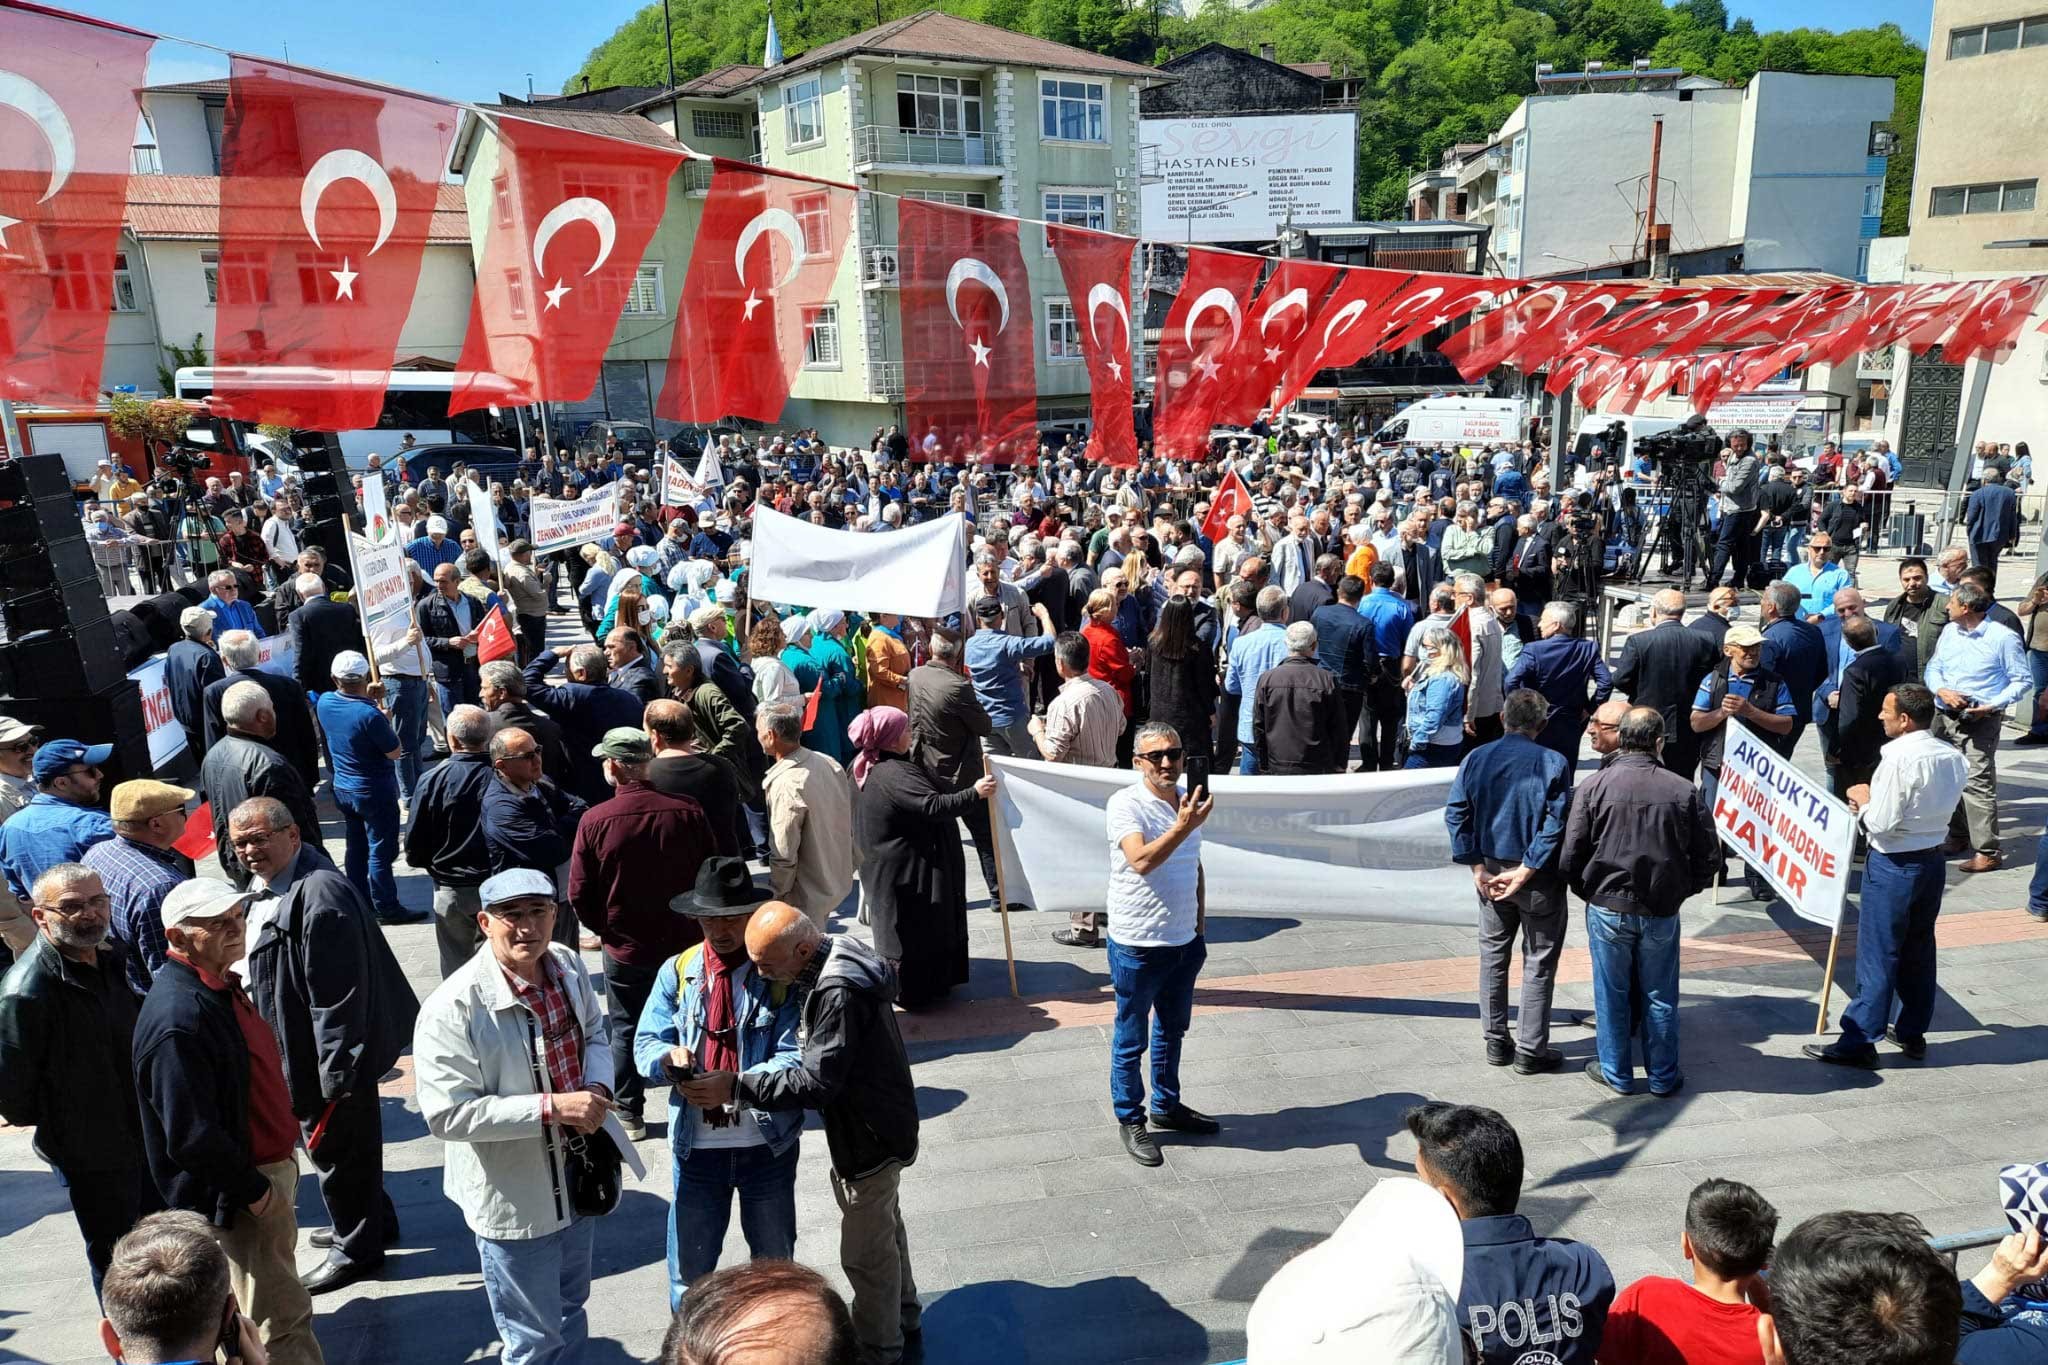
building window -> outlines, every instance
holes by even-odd
[[[134,312],[139,310],[135,285],[126,252],[116,252],[114,259],[113,289],[111,305],[114,312]]]
[[[223,100],[202,100],[202,110],[208,138],[213,174],[218,175],[222,172],[221,154],[224,125],[225,104]]]
[[[1041,79],[1042,136],[1049,139],[1102,142],[1107,140],[1105,85],[1098,83],[1065,80]]]
[[[48,252],[45,258],[44,271],[49,280],[52,306],[59,309],[84,311],[107,303],[100,276],[93,268],[90,256],[84,252]]]
[[[493,179],[493,198],[498,227],[510,229],[514,222],[514,212],[510,192],[509,177],[500,174]]]
[[[692,110],[692,130],[695,137],[701,139],[721,139],[736,140],[744,136],[745,126],[741,114],[736,110]]]
[[[2048,46],[2048,15],[2036,15],[2025,18],[1951,29],[1947,55],[1952,59],[1965,58],[2011,51],[2023,47]]]
[[[1107,230],[1107,192],[1102,190],[1061,189],[1042,191],[1042,218],[1049,223],[1096,230]]]
[[[979,137],[983,129],[980,80],[924,75],[900,74],[896,77],[899,131],[928,136],[949,137]]]
[[[637,316],[662,316],[665,312],[665,301],[663,285],[663,267],[660,263],[644,262],[639,265],[623,313]]]
[[[231,302],[268,304],[271,300],[268,274],[256,257],[229,260],[224,269],[220,250],[203,250],[200,254],[208,306],[215,306],[223,296]],[[333,258],[330,268],[339,268],[342,257]]]
[[[837,369],[841,366],[838,309],[837,304],[827,304],[805,312],[805,346],[804,369]]]
[[[817,143],[823,141],[822,106],[822,83],[818,77],[793,83],[784,89],[784,97],[788,146],[793,148]]]
[[[1081,362],[1084,358],[1076,316],[1069,300],[1065,298],[1046,299],[1046,354],[1049,362]]]
[[[510,317],[515,320],[525,320],[528,315],[527,299],[522,270],[508,269],[503,272],[505,280],[507,305]]]
[[[2031,211],[2035,208],[2037,180],[2029,180],[1966,186],[1937,187],[1932,192],[1930,216],[1952,216]]]
[[[986,192],[976,191],[942,190],[908,190],[903,192],[902,198],[946,204],[962,208],[984,209],[988,206]]]
[[[794,214],[802,231],[804,250],[807,257],[830,255],[830,225],[831,193],[822,191],[795,196],[793,200]]]
[[[1862,215],[1868,217],[1882,215],[1884,187],[1881,182],[1866,185],[1864,189]]]
[[[200,254],[207,307],[216,306],[218,300],[219,251],[215,250],[202,250]]]
[[[1867,279],[1868,274],[1870,245],[1866,242],[1859,244],[1855,272],[1855,277],[1860,280]]]

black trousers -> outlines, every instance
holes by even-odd
[[[1345,761],[1348,767],[1350,746],[1358,731],[1360,718],[1364,711],[1365,695],[1363,690],[1340,690],[1340,698],[1344,711],[1344,727]],[[1361,740],[1360,749],[1361,763],[1367,758],[1365,745]]]
[[[84,1239],[95,1295],[99,1294],[115,1243],[143,1216],[162,1210],[165,1206],[147,1170],[139,1166],[125,1170],[108,1172],[56,1172],[70,1196],[75,1220]]]
[[[302,1133],[308,1140],[308,1155],[316,1171],[322,1198],[328,1209],[334,1237],[333,1254],[355,1265],[374,1266],[384,1261],[387,1230],[396,1228],[397,1215],[383,1184],[383,1134],[379,1099],[373,1083],[335,1104],[317,1147],[310,1140],[319,1118],[301,1122]]]
[[[1242,699],[1238,695],[1225,692],[1220,695],[1213,763],[1213,770],[1228,773],[1236,772],[1239,746],[1237,738],[1238,717],[1242,706]]]
[[[639,1017],[652,991],[660,967],[625,964],[605,953],[603,960],[607,1001],[607,1020],[614,1065],[612,1084],[615,1102],[621,1110],[636,1117],[644,1115],[645,1083],[633,1062],[633,1043]]]
[[[547,616],[543,615],[520,615],[516,618],[520,643],[518,661],[522,667],[533,659],[546,645]]]
[[[999,891],[994,839],[988,804],[984,801],[976,801],[963,812],[960,817],[974,846],[984,880],[987,886],[992,908],[999,908]]]
[[[1391,771],[1397,766],[1396,752],[1399,730],[1406,716],[1406,696],[1398,682],[1383,677],[1367,685],[1366,700],[1369,711],[1368,738],[1373,740],[1371,753],[1362,744],[1362,766],[1375,771]]]
[[[1710,589],[1721,584],[1724,569],[1733,568],[1732,586],[1746,589],[1750,570],[1756,559],[1757,537],[1750,531],[1758,516],[1753,510],[1721,517],[1711,568],[1706,582]]]

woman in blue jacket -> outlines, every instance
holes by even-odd
[[[1407,710],[1409,749],[1403,768],[1456,767],[1463,749],[1466,696],[1470,675],[1460,643],[1447,626],[1432,625],[1423,632],[1420,644],[1421,655],[1410,683]]]
[[[846,765],[852,760],[853,748],[847,734],[852,721],[865,707],[865,689],[846,641],[847,623],[843,612],[827,609],[811,613],[812,638],[809,651],[822,680],[822,692],[815,726],[805,734],[805,745]]]

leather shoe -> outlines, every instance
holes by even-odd
[[[1184,1105],[1176,1103],[1168,1112],[1151,1111],[1148,1115],[1150,1126],[1158,1129],[1198,1135],[1213,1135],[1220,1132],[1221,1126],[1219,1122]]]
[[[1141,1122],[1120,1124],[1122,1142],[1129,1155],[1140,1164],[1147,1167],[1157,1167],[1163,1164],[1163,1156],[1146,1125]]]
[[[1807,1044],[1802,1047],[1802,1054],[1811,1059],[1828,1064],[1867,1070],[1874,1070],[1877,1066],[1877,1057],[1874,1049],[1867,1054],[1844,1052],[1833,1047],[1816,1044]]]
[[[301,1277],[302,1286],[308,1294],[315,1295],[337,1290],[374,1275],[381,1269],[381,1263],[366,1265],[345,1259],[331,1252],[327,1259],[313,1270]]]
[[[334,1230],[330,1227],[314,1230],[309,1237],[309,1245],[316,1249],[324,1250],[331,1249],[335,1243]],[[397,1245],[400,1238],[400,1229],[395,1219],[387,1219],[382,1242],[384,1247],[389,1248]]]
[[[1513,1068],[1518,1075],[1531,1075],[1556,1071],[1562,1066],[1563,1054],[1555,1049],[1546,1049],[1543,1053],[1534,1054],[1518,1051],[1514,1059]]]
[[[643,1116],[622,1112],[619,1116],[622,1129],[630,1141],[637,1142],[645,1140],[649,1133]]]
[[[1054,931],[1051,937],[1055,942],[1067,947],[1080,948],[1098,948],[1103,946],[1103,940],[1097,935],[1082,933],[1071,928]]]
[[[406,925],[424,922],[431,917],[431,911],[425,909],[409,910],[402,907],[395,910],[382,913],[375,916],[381,925]]]
[[[1980,853],[1958,865],[1957,870],[1962,873],[1969,874],[1987,872],[2000,869],[2003,865],[2002,855]]]
[[[1589,1081],[1599,1088],[1614,1096],[1621,1097],[1629,1097],[1634,1093],[1630,1090],[1625,1090],[1613,1084],[1606,1076],[1603,1065],[1597,1058],[1586,1063],[1583,1073]]]
[[[1910,1040],[1903,1037],[1893,1028],[1887,1028],[1886,1039],[1900,1050],[1908,1058],[1915,1061],[1925,1060],[1927,1045],[1924,1037],[1917,1040]]]
[[[1488,1041],[1486,1045],[1486,1060],[1489,1065],[1499,1067],[1507,1066],[1514,1060],[1515,1050],[1511,1044]]]

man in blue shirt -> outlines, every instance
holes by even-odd
[[[209,574],[207,582],[211,594],[199,604],[214,615],[213,639],[217,640],[229,629],[249,630],[260,639],[266,634],[260,625],[252,607],[239,599],[238,581],[232,571],[223,569]]]
[[[1832,538],[1826,531],[1816,533],[1806,544],[1807,562],[1794,566],[1786,573],[1784,581],[1796,588],[1800,595],[1798,611],[1801,617],[1811,623],[1815,623],[1835,613],[1834,596],[1839,590],[1853,585],[1853,578],[1842,566],[1829,560]]]
[[[1994,870],[2003,865],[1997,833],[1997,789],[1996,756],[2005,711],[2020,700],[2032,687],[2026,654],[2018,636],[2008,628],[1986,619],[1993,599],[1979,583],[1965,580],[1949,595],[1949,624],[1944,628],[1925,672],[1925,681],[1941,705],[1935,734],[1960,749],[1968,764],[1968,778],[1961,802],[1951,818],[1947,853],[1974,847],[1976,854],[1958,867],[1961,872],[1972,873]]]
[[[1415,605],[1392,591],[1396,571],[1392,563],[1382,559],[1369,570],[1373,588],[1358,605],[1358,612],[1371,630],[1371,646],[1378,664],[1368,671],[1365,700],[1368,718],[1366,730],[1361,737],[1361,771],[1388,771],[1394,769],[1399,728],[1405,716],[1405,698],[1401,688],[1400,666],[1408,634],[1416,621]]]
[[[1052,654],[1056,630],[1043,604],[1032,604],[1030,609],[1042,632],[1036,637],[1011,636],[1003,631],[1004,603],[999,595],[986,595],[975,600],[973,609],[979,628],[966,642],[963,658],[977,699],[988,716],[992,731],[983,742],[988,752],[1035,759],[1042,756],[1028,729],[1031,713],[1023,670],[1023,661]]]
[[[407,913],[398,900],[393,869],[400,850],[397,767],[401,746],[396,730],[368,692],[370,665],[363,653],[348,649],[335,656],[331,667],[335,690],[321,694],[315,710],[326,738],[333,771],[332,793],[345,825],[345,869],[348,880],[364,894],[382,924],[410,923],[425,918],[426,911]]]
[[[1761,666],[1782,681],[1793,707],[1794,724],[1783,736],[1764,734],[1765,742],[1785,758],[1792,756],[1813,714],[1813,696],[1831,674],[1832,664],[1820,630],[1802,616],[1800,590],[1787,581],[1768,584],[1758,606],[1763,623]]]
[[[1224,692],[1239,699],[1236,734],[1239,746],[1239,772],[1248,775],[1259,771],[1254,734],[1256,707],[1252,704],[1260,677],[1288,656],[1286,637],[1287,593],[1275,584],[1260,590],[1255,603],[1258,625],[1240,633],[1231,644],[1224,682]]]
[[[1524,647],[1505,677],[1504,689],[1530,688],[1543,695],[1551,707],[1549,716],[1535,740],[1565,758],[1568,771],[1575,768],[1585,726],[1594,708],[1607,701],[1612,691],[1611,675],[1597,644],[1577,637],[1578,608],[1562,601],[1546,604],[1539,619],[1540,638]]]
[[[1556,862],[1573,787],[1570,763],[1558,753],[1536,741],[1549,716],[1549,703],[1540,692],[1522,688],[1507,695],[1502,711],[1503,737],[1472,750],[1460,764],[1444,809],[1454,863],[1471,867],[1480,901],[1480,1006],[1488,1064],[1513,1065],[1520,1075],[1555,1070],[1563,1056],[1548,1045],[1550,1007],[1556,971],[1569,920],[1569,907]],[[1510,1042],[1507,1025],[1508,970],[1518,930],[1523,944],[1524,968],[1517,1041]]]
[[[460,545],[449,537],[447,519],[435,514],[427,519],[425,534],[414,539],[407,546],[404,553],[420,567],[423,576],[431,580],[434,569],[442,564],[457,564],[460,554]]]
[[[115,835],[109,814],[97,807],[103,780],[101,766],[110,760],[114,747],[108,743],[89,747],[71,738],[46,742],[37,750],[31,767],[38,793],[0,827],[0,865],[10,890],[23,905],[30,903],[33,883],[46,869],[61,863],[76,862],[86,849]]]

